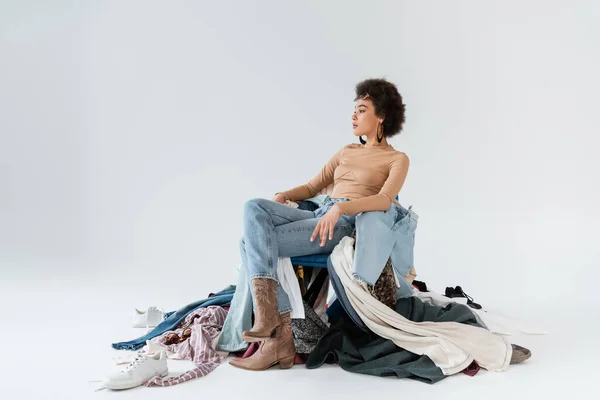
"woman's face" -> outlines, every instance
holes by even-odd
[[[365,99],[360,99],[355,102],[355,109],[352,116],[353,130],[355,136],[358,136],[372,134],[376,132],[377,126],[381,121],[381,118],[377,117],[375,113],[375,109],[371,99],[367,98]]]

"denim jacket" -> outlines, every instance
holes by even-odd
[[[381,274],[389,258],[396,273],[399,283],[398,297],[407,297],[413,294],[410,283],[404,278],[414,266],[414,240],[418,219],[418,215],[413,211],[411,206],[407,209],[393,201],[388,211],[373,211],[356,214],[356,239],[354,261],[352,274],[356,278],[373,286]]]

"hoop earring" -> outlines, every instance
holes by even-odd
[[[362,145],[363,143],[363,145],[367,143],[362,137],[363,136],[359,136],[359,140]]]
[[[383,133],[383,125],[381,124],[379,125],[378,124],[378,128],[376,134],[378,143],[381,143],[384,136]],[[382,133],[381,139],[379,136],[379,127],[380,125],[381,127],[381,135]]]

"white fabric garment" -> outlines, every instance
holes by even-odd
[[[283,290],[287,293],[292,307],[291,318],[296,319],[305,319],[304,308],[299,283],[294,271],[290,258],[281,257],[278,262],[277,275]],[[329,279],[326,280],[327,285],[322,288],[314,307],[313,307],[319,316],[323,317],[327,306],[327,300],[328,286]],[[328,195],[332,194],[333,188],[333,183],[324,188],[315,196],[306,200],[322,203]],[[293,208],[298,208],[298,203],[287,200],[285,204]],[[311,279],[314,280],[317,274],[313,274]]]
[[[493,333],[504,335],[518,335],[522,334],[533,335],[546,335],[547,331],[526,326],[524,323],[511,318],[500,315],[484,308],[478,310],[473,308],[469,309],[482,321],[483,325]],[[428,292],[421,292],[415,289],[413,295],[427,303],[444,307],[449,304],[454,302],[458,302],[466,304],[466,298],[461,297],[453,298],[449,298],[438,293],[430,291]]]
[[[291,316],[292,319],[304,319],[305,315],[299,283],[293,268],[290,257],[281,257],[278,259],[277,272],[277,276],[280,284],[288,296],[292,307]]]
[[[350,303],[367,327],[381,337],[392,340],[396,345],[416,354],[426,355],[447,375],[458,373],[470,365],[473,360],[477,361],[481,367],[493,371],[502,371],[508,368],[512,354],[512,346],[501,336],[496,335],[485,329],[455,322],[414,322],[407,319],[374,298],[352,276],[352,264],[354,259],[353,238],[345,236],[335,248],[331,256],[332,264],[343,285]]]
[[[328,294],[326,302],[326,308],[330,307],[337,298],[337,296],[334,289],[332,284],[329,280]]]

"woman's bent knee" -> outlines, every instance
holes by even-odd
[[[249,200],[244,204],[244,215],[246,215],[249,213],[253,213],[257,211],[258,210],[262,209],[262,203],[267,200],[260,198],[254,198]]]

